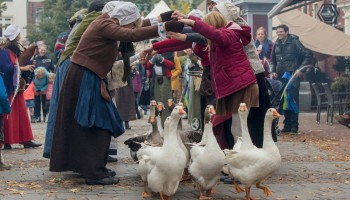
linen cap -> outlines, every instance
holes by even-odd
[[[201,11],[197,9],[195,9],[191,10],[188,14],[188,16],[194,16],[199,18],[203,18],[204,17],[204,13]]]
[[[213,2],[217,4],[218,4],[225,1],[226,0],[207,0],[207,3],[209,3]]]
[[[214,6],[214,8],[215,8],[224,16],[226,20],[231,21],[235,21],[239,18],[239,14],[240,10],[239,7],[235,6],[233,3],[225,1],[226,2],[222,2]]]
[[[102,13],[108,13],[108,14],[112,12],[118,3],[120,3],[120,1],[111,1],[107,3],[106,3],[103,9],[102,8]]]
[[[4,33],[4,37],[9,39],[11,41],[15,40],[18,35],[19,35],[21,30],[20,30],[19,26],[18,26],[14,24],[10,25],[6,28],[6,29]]]
[[[136,5],[130,2],[118,2],[118,3],[115,7],[112,12],[108,13],[110,17],[118,19],[120,25],[126,25],[134,22],[141,18],[141,16],[138,9]]]

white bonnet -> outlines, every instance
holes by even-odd
[[[111,13],[118,3],[120,3],[120,1],[111,1],[107,3],[106,3],[103,9],[102,10],[103,15],[105,13],[109,13],[107,14]]]
[[[235,6],[233,3],[229,2],[225,1],[227,2],[223,2],[216,5],[213,7],[215,8],[224,16],[226,20],[231,21],[235,21],[239,18],[239,14],[240,10],[239,7]]]
[[[6,29],[4,33],[4,37],[9,39],[11,41],[15,40],[18,35],[19,35],[21,30],[20,30],[19,26],[18,26],[14,24],[10,25],[6,28]]]
[[[134,22],[141,18],[140,12],[139,11],[136,5],[130,2],[122,2],[120,1],[114,8],[112,12],[108,13],[110,17],[118,19],[120,25],[126,25]]]
[[[217,3],[215,4],[218,4],[225,1],[226,0],[208,0],[209,4],[211,2]]]
[[[195,9],[191,10],[188,14],[188,16],[194,16],[199,18],[203,18],[204,17],[204,13],[201,11],[197,9]]]

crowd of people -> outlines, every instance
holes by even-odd
[[[107,162],[117,161],[117,137],[123,134],[126,129],[133,129],[128,122],[142,118],[152,100],[164,103],[165,108],[169,108],[168,99],[172,99],[176,103],[183,102],[187,110],[189,124],[196,118],[200,123],[199,130],[204,128],[204,111],[207,105],[214,105],[217,113],[213,118],[213,130],[221,149],[232,148],[236,139],[241,133],[240,121],[237,112],[240,103],[244,101],[249,109],[248,126],[254,145],[261,149],[263,142],[264,117],[268,108],[272,106],[267,84],[274,85],[288,80],[295,73],[296,77],[291,82],[281,103],[281,110],[285,116],[283,132],[297,133],[299,128],[298,116],[299,95],[301,68],[311,63],[312,53],[303,46],[296,35],[290,34],[287,25],[277,25],[278,39],[274,42],[268,39],[267,31],[263,26],[256,30],[256,39],[252,39],[251,28],[239,15],[239,10],[234,4],[220,0],[206,0],[210,12],[206,15],[198,10],[193,10],[186,15],[176,11],[165,12],[154,18],[142,19],[136,5],[130,2],[111,1],[106,4],[102,1],[94,0],[87,9],[78,10],[69,20],[70,31],[64,31],[57,38],[54,53],[56,61],[49,59],[46,53],[48,47],[42,42],[38,42],[32,47],[23,48],[20,44],[20,28],[16,25],[9,25],[4,32],[5,39],[0,45],[0,104],[0,148],[11,149],[11,144],[23,144],[25,148],[37,147],[42,145],[33,141],[31,123],[47,122],[43,157],[50,159],[50,172],[73,171],[85,177],[87,184],[101,184],[106,185],[118,183],[115,171],[106,168]],[[138,42],[151,39],[151,47],[141,51],[135,51],[133,42]],[[164,109],[161,116],[162,124],[170,114],[168,109]],[[0,156],[0,169],[9,169]],[[272,129],[273,139],[277,142],[276,129]],[[22,86],[24,80],[25,89],[21,90]]]

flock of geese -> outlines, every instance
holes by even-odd
[[[219,181],[221,173],[224,167],[233,181],[235,190],[239,193],[245,191],[247,200],[252,199],[250,195],[250,188],[254,183],[258,189],[262,189],[265,195],[271,196],[272,192],[268,187],[261,184],[261,182],[275,172],[281,164],[281,156],[277,147],[272,138],[271,131],[272,121],[280,116],[277,111],[273,108],[268,109],[265,116],[264,135],[264,142],[262,148],[257,148],[252,142],[248,131],[247,120],[249,111],[245,103],[241,103],[238,112],[241,121],[242,133],[242,138],[238,140],[232,149],[221,150],[213,133],[211,120],[215,112],[213,105],[207,105],[205,112],[205,123],[203,132],[197,131],[182,131],[182,116],[186,113],[182,104],[176,106],[170,99],[167,104],[171,112],[170,116],[165,119],[164,128],[161,124],[161,113],[164,108],[163,104],[152,101],[150,107],[150,115],[149,120],[150,126],[150,130],[143,135],[130,138],[123,143],[130,147],[130,155],[139,165],[138,171],[144,183],[144,190],[141,197],[149,197],[151,194],[148,189],[155,193],[159,193],[162,200],[168,200],[175,194],[181,181],[183,180],[190,179],[194,182],[200,193],[199,200],[210,199],[213,189]],[[242,189],[234,180],[240,180],[241,184],[245,185],[245,189]]]

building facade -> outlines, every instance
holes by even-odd
[[[43,9],[43,1],[45,0],[5,0],[6,6],[7,4],[7,9],[4,11],[0,17],[0,38],[3,39],[3,34],[7,26],[11,25],[9,24],[14,24],[18,25],[21,29],[21,36],[22,40],[25,40],[27,36],[27,27],[34,25],[39,23],[39,17]]]
[[[338,0],[337,3],[337,5],[339,9],[343,14],[340,18],[342,24],[341,24],[344,28],[344,32],[349,35],[350,35],[350,0]]]

